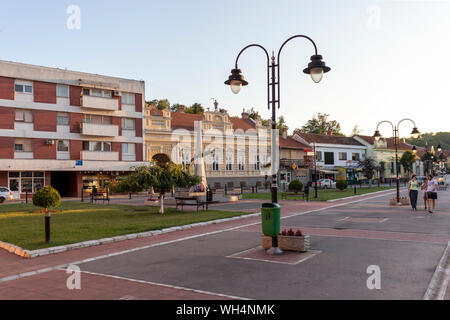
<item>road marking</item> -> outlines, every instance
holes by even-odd
[[[227,298],[235,300],[250,300],[252,299],[229,295],[225,294],[216,293],[208,291],[201,290],[184,287],[167,284],[164,284],[155,282],[136,279],[119,276],[104,274],[94,272],[86,271],[81,270],[81,274],[82,273],[110,278],[115,279],[122,280],[139,283],[169,288],[173,289],[186,291],[193,292],[201,294],[210,295]],[[120,299],[128,297],[137,298],[132,296],[125,296]],[[65,269],[59,269],[57,270],[65,271]],[[129,300],[131,299],[126,299]]]
[[[59,269],[65,268],[71,265],[78,265],[111,257],[130,253],[147,249],[193,239],[235,230],[246,227],[260,224],[262,222],[256,222],[243,225],[237,226],[221,230],[214,231],[181,238],[162,242],[144,246],[108,254],[81,260],[65,264],[33,271],[33,274],[39,274]],[[385,194],[379,195],[362,199],[341,203],[334,205],[316,209],[290,215],[285,217],[281,217],[281,219],[286,219],[304,215],[310,213],[324,211],[328,209],[339,207],[372,199],[386,196],[395,192],[388,192]],[[30,276],[29,272],[1,278],[0,279],[0,283]]]
[[[450,240],[447,246],[434,273],[423,299],[426,300],[442,300],[444,299],[449,282],[450,278]]]

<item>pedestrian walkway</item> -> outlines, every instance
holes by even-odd
[[[259,217],[252,217],[158,235],[76,250],[30,260],[26,260],[0,251],[0,299],[50,299],[54,298],[83,299],[281,299],[422,299],[430,283],[431,278],[450,238],[450,192],[440,193],[436,212],[431,216],[423,212],[412,214],[408,207],[388,207],[387,202],[393,191],[387,191],[380,194],[330,203],[287,201],[282,203],[282,228],[300,228],[307,234],[311,234],[311,249],[319,253],[297,264],[280,264],[257,260],[237,259],[231,256],[261,246]],[[67,265],[78,265],[81,269],[81,290],[68,290],[66,286],[68,275],[64,271]],[[369,290],[366,284],[368,276],[367,268],[372,265],[379,265],[381,272],[381,290]],[[275,290],[269,290],[269,284],[266,280],[275,274],[277,279]]]

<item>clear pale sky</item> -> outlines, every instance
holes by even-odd
[[[238,95],[233,95],[228,87],[223,84],[232,69],[236,55],[244,45],[257,42],[270,50],[277,50],[285,39],[296,34],[306,34],[314,39],[327,64],[332,68],[319,85],[300,71],[306,66],[313,51],[312,44],[302,39],[295,39],[283,49],[281,65],[282,103],[279,114],[285,117],[291,130],[301,126],[317,112],[330,114],[330,118],[340,121],[344,134],[349,134],[357,124],[364,134],[372,135],[378,122],[385,119],[397,122],[404,117],[412,117],[421,132],[450,131],[449,119],[450,29],[450,1],[367,0],[281,0],[277,1],[255,0],[234,0],[220,1],[206,0],[100,1],[72,0],[42,1],[1,1],[0,6],[0,59],[6,60],[142,80],[146,81],[147,100],[167,98],[173,103],[191,104],[195,102],[212,107],[214,97],[232,115],[240,114],[243,108],[255,107],[265,117],[271,117],[267,109],[265,55],[256,48],[247,51],[241,58],[239,67],[250,84]],[[66,12],[69,5],[78,5],[81,11],[81,29],[69,30],[65,24],[69,16]],[[413,126],[405,123],[400,128],[401,136],[408,136]],[[382,134],[392,134],[388,126],[382,126]]]

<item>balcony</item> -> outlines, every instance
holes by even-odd
[[[81,158],[82,160],[103,161],[118,161],[119,159],[119,153],[117,152],[111,152],[91,151],[81,151]]]
[[[289,167],[292,168],[295,163],[296,167],[297,168],[303,168],[305,165],[305,163],[304,159],[280,159],[280,167],[285,167],[285,168]]]
[[[82,123],[81,134],[86,135],[93,136],[114,137],[118,136],[119,134],[119,130],[118,125],[106,124],[84,123]]]
[[[118,110],[119,103],[118,99],[104,98],[102,97],[88,96],[87,95],[82,97],[82,103],[81,107],[86,108],[100,110],[114,111]]]

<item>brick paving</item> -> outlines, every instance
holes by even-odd
[[[224,299],[225,297],[211,293],[202,293],[193,291],[188,288],[166,287],[152,283],[145,283],[99,275],[82,273],[82,277],[84,285],[81,291],[67,289],[66,280],[69,275],[59,269],[9,281],[0,282],[0,299],[120,299],[124,300],[145,299]],[[260,232],[259,217],[247,217],[247,218],[158,235],[144,238],[140,238],[60,253],[28,260],[15,256],[4,251],[0,251],[0,279],[10,276],[81,261],[87,259],[153,245],[163,244],[168,241],[181,241],[207,233],[215,233],[230,229],[247,232]],[[426,234],[402,232],[391,232],[379,230],[362,230],[358,229],[342,230],[330,228],[308,227],[298,227],[311,236],[359,239],[396,240],[440,244],[447,243],[450,239],[449,234]],[[339,210],[343,210],[342,204],[351,203],[358,203],[363,206],[366,199],[374,197],[370,194],[365,196],[331,203],[292,201],[280,201],[283,219],[303,213],[327,208]],[[367,212],[392,212],[393,208],[368,200],[369,206]],[[345,208],[347,214],[361,212],[353,207]],[[407,212],[405,208],[394,208],[403,214]],[[438,213],[444,216],[450,214],[446,210]],[[390,194],[391,190],[377,195]],[[325,211],[318,211],[317,215],[322,215]],[[446,298],[450,299],[450,292],[447,292]],[[255,205],[260,205],[260,201],[256,201]],[[257,255],[262,252],[250,252]],[[248,224],[255,224],[250,226],[244,226]]]

